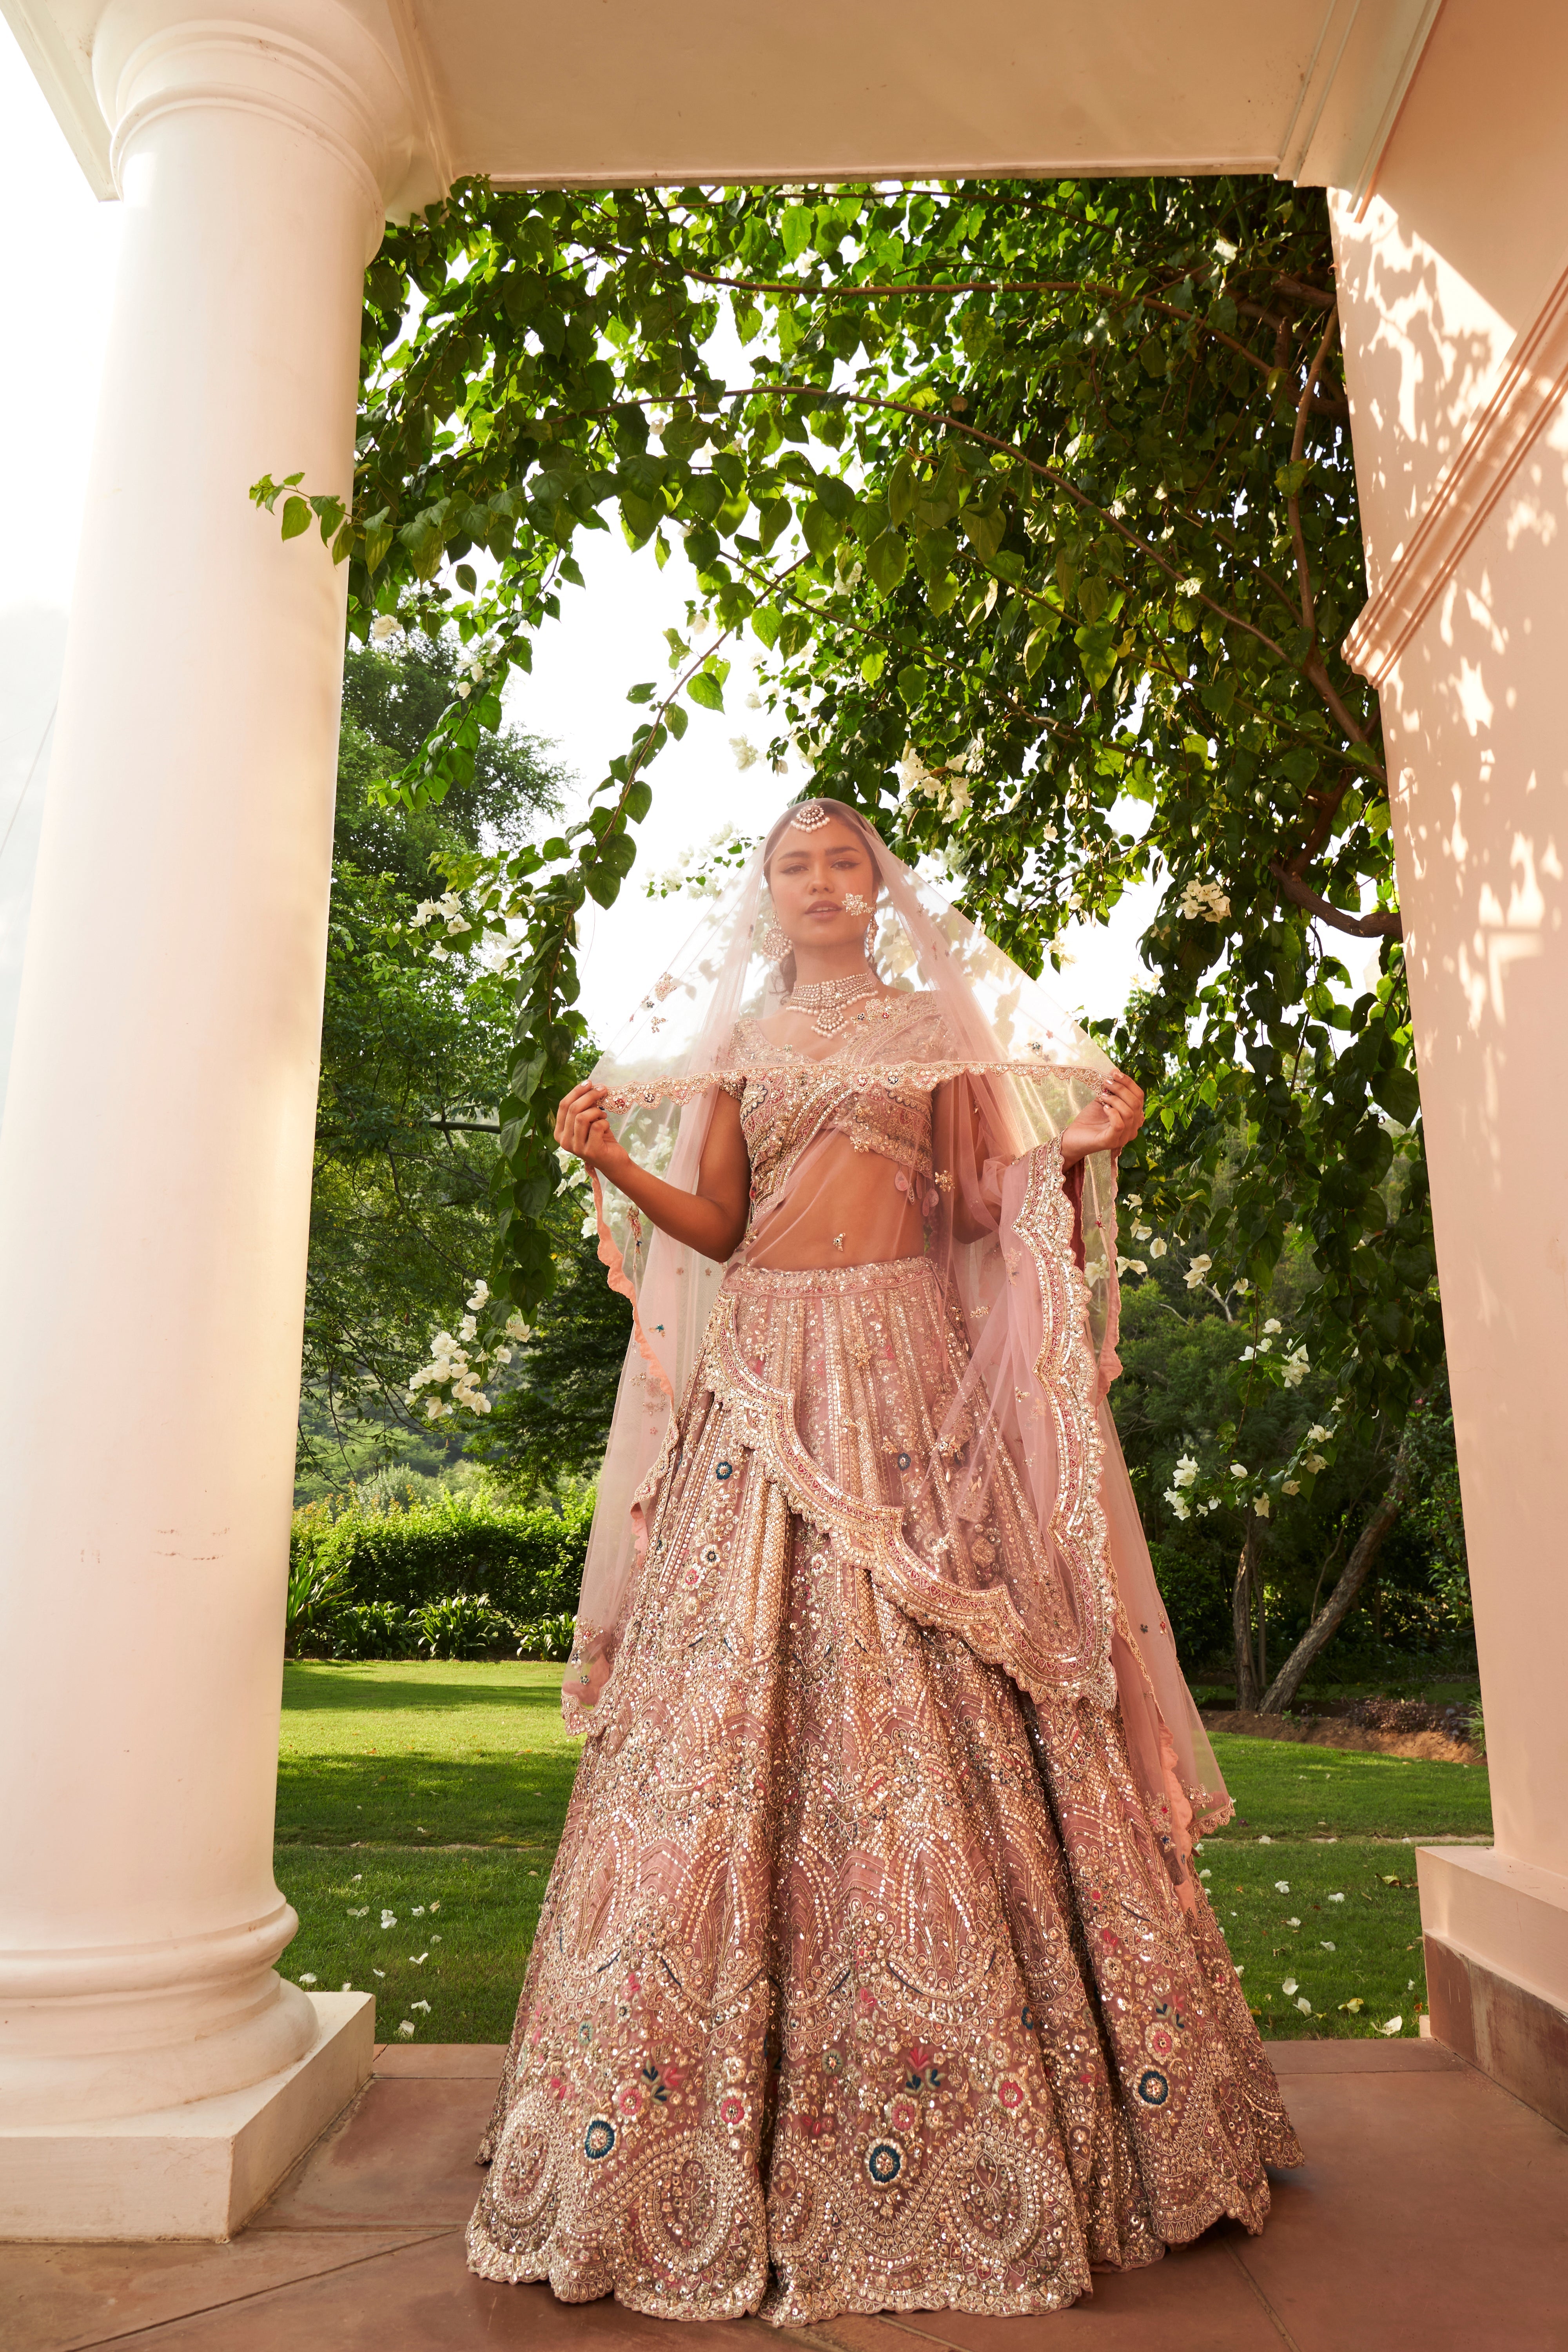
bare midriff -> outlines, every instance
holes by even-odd
[[[879,1154],[856,1146],[848,1135],[829,1131],[811,1151],[809,1175],[754,1205],[744,1257],[747,1265],[773,1271],[816,1270],[922,1255],[925,1249],[925,1223],[913,1189],[921,1181]]]

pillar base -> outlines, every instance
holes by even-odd
[[[310,1993],[319,2021],[316,2042],[296,2063],[244,2089],[165,2109],[108,2120],[8,2129],[0,2123],[0,2240],[227,2240],[242,2228],[297,2160],[370,2077],[374,2054],[374,2001],[371,1994]]]
[[[1494,1848],[1422,1849],[1417,1859],[1432,2035],[1561,2128],[1568,2131],[1568,1879],[1499,1855]]]

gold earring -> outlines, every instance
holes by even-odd
[[[793,944],[789,938],[775,922],[770,921],[763,929],[760,940],[761,950],[768,960],[778,963],[789,952]]]

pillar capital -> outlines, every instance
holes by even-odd
[[[126,164],[148,129],[174,114],[194,110],[246,114],[279,122],[335,156],[355,186],[371,225],[367,259],[388,212],[404,215],[438,198],[448,177],[437,127],[412,82],[389,9],[375,0],[248,0],[196,13],[186,0],[110,0],[94,30],[91,57],[94,91],[111,134],[110,161],[116,191],[124,196]]]

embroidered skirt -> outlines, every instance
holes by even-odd
[[[1203,1896],[1179,1903],[1129,1768],[1117,1716],[1091,1701],[1034,1704],[950,1627],[922,1622],[894,1575],[846,1539],[846,1497],[894,1495],[904,1433],[939,1422],[963,1365],[934,1279],[919,1259],[822,1273],[731,1274],[647,1508],[650,1541],[620,1656],[582,1759],[482,2158],[491,2168],[468,2234],[471,2267],[498,2281],[546,2280],[563,2301],[607,2295],[657,2315],[808,2323],[847,2312],[947,2308],[1014,2315],[1061,2308],[1089,2288],[1091,2265],[1142,2265],[1226,2214],[1258,2231],[1269,2207],[1266,2167],[1300,2155],[1221,1935]],[[800,1408],[782,1433],[745,1394],[744,1368],[796,1377]]]

